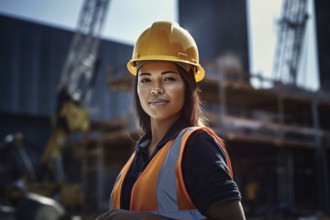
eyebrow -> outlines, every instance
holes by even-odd
[[[161,75],[170,74],[168,73],[173,73],[179,75],[179,73],[173,70],[167,70],[169,71],[165,71],[161,73]],[[139,73],[138,76],[144,76],[145,75],[149,76],[152,74],[147,72],[141,72],[143,73]]]

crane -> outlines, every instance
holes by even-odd
[[[76,32],[73,37],[63,69],[57,92],[57,105],[55,114],[52,119],[52,124],[53,128],[52,133],[49,139],[40,161],[43,164],[47,164],[51,159],[55,159],[55,165],[57,165],[57,179],[62,181],[63,175],[60,162],[58,156],[62,146],[68,135],[72,132],[82,131],[83,132],[89,130],[89,124],[88,113],[86,109],[89,99],[91,93],[91,89],[96,77],[97,68],[99,64],[97,56],[100,40],[100,36],[104,23],[109,3],[109,0],[85,0],[80,14]]]
[[[273,74],[276,79],[287,79],[289,83],[297,84],[297,76],[299,64],[301,53],[305,32],[306,23],[308,19],[307,6],[306,8],[307,0],[284,0],[282,8],[282,17],[279,22],[279,29],[273,69]]]

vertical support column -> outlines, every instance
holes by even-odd
[[[104,161],[103,154],[104,156],[103,144],[99,141],[97,145],[97,147],[96,162],[97,181],[97,208],[100,209],[104,208],[103,205],[104,187]]]
[[[287,186],[287,155],[286,148],[285,150],[284,146],[280,146],[280,148],[278,158],[279,173],[278,174],[278,184],[279,188],[278,195],[279,202],[283,205],[288,206],[287,191],[288,191]]]
[[[222,130],[225,130],[225,126],[226,128],[225,121],[225,117],[227,113],[226,102],[226,94],[225,79],[224,74],[221,70],[220,63],[220,58],[219,58],[216,60],[217,70],[219,73],[219,87],[218,92],[219,90],[220,106],[220,115],[218,123],[218,127]],[[223,131],[225,132],[227,131]]]
[[[281,95],[279,95],[277,99],[278,107],[278,137],[277,144],[281,147],[283,144],[284,136],[284,132],[283,128],[284,124],[284,97]]]
[[[317,186],[318,193],[319,205],[323,208],[327,210],[329,210],[330,209],[329,188],[327,165],[326,151],[325,146],[322,145],[322,142],[319,121],[318,108],[318,104],[317,100],[313,100],[312,103],[313,125],[314,123],[314,136],[316,149],[316,166],[317,178],[318,188]]]
[[[87,154],[88,156],[87,149],[87,145],[89,138],[88,134],[86,132],[83,139],[83,140],[81,160],[81,180],[82,190],[85,197],[86,197],[88,188],[88,172],[88,163]]]
[[[293,210],[295,205],[295,200],[294,175],[294,160],[291,151],[283,146],[281,146],[280,149],[278,161],[280,169],[279,170],[279,192],[278,194],[281,205],[288,208],[289,210]]]
[[[293,152],[286,148],[284,140],[285,140],[285,132],[284,128],[285,124],[285,110],[284,101],[285,97],[280,94],[278,97],[278,134],[279,156],[279,165],[280,169],[279,178],[279,201],[289,209],[293,209],[295,204],[294,195],[294,163],[292,153]]]
[[[295,174],[294,165],[294,159],[291,150],[287,150],[287,188],[287,198],[288,204],[291,209],[294,209],[295,203],[295,185],[294,172]]]

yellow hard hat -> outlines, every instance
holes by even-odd
[[[185,64],[191,65],[196,68],[194,68],[195,77],[195,81],[198,82],[202,80],[205,76],[205,72],[203,68],[199,63],[199,59],[198,50],[197,46],[193,38],[188,31],[187,31],[174,22],[161,21],[153,23],[151,27],[147,29],[141,34],[136,43],[134,47],[132,58],[127,64],[128,70],[135,76],[137,72],[137,67],[136,69],[137,62],[144,61],[170,61]]]

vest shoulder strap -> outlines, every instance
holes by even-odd
[[[178,183],[177,185],[179,189],[178,192],[178,201],[186,201],[182,203],[185,204],[192,204],[191,198],[190,197],[186,189],[184,182],[182,171],[182,161],[184,149],[187,141],[192,134],[198,130],[202,130],[206,132],[211,136],[213,137],[224,154],[226,158],[227,164],[231,178],[233,178],[233,173],[230,158],[224,145],[223,141],[215,132],[208,128],[204,127],[200,127],[194,126],[196,127],[191,127],[187,128],[180,133],[181,136],[182,134],[182,142],[180,152],[177,163],[176,170],[178,178]],[[179,208],[185,209],[188,207],[182,207],[182,204],[179,203]]]

